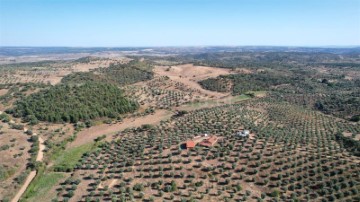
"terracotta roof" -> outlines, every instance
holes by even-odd
[[[208,141],[213,144],[214,143],[219,139],[215,136],[213,136],[211,137],[206,141]]]
[[[194,141],[193,141],[190,140],[186,142],[186,148],[194,148],[196,144]]]
[[[211,137],[201,142],[200,145],[204,146],[209,147],[213,146],[217,141],[219,139],[215,136],[211,136]]]

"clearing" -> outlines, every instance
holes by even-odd
[[[72,148],[77,147],[84,144],[90,143],[96,138],[102,135],[105,135],[114,133],[123,130],[127,128],[138,127],[145,124],[155,124],[160,123],[160,121],[170,118],[172,114],[170,111],[164,110],[158,110],[153,114],[141,117],[131,118],[125,118],[122,122],[114,124],[109,125],[107,124],[103,124],[91,127],[92,128],[86,129],[78,133],[77,138],[73,142],[69,144],[69,147]]]
[[[206,90],[201,87],[197,82],[208,78],[215,77],[222,75],[227,75],[232,73],[232,70],[224,68],[220,68],[201,66],[195,66],[192,64],[184,64],[186,65],[170,66],[172,67],[166,66],[156,66],[153,71],[158,75],[163,76],[168,76],[171,80],[182,83],[201,92],[210,96],[217,97],[217,98],[222,97],[228,95],[228,93],[223,93]]]

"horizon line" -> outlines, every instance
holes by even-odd
[[[12,45],[0,46],[0,48],[194,48],[215,47],[234,47],[232,48],[241,47],[278,47],[305,48],[360,48],[360,44],[358,45],[173,45],[155,46],[157,45],[151,46],[62,46],[58,45],[52,46],[36,46],[20,45],[22,46]]]

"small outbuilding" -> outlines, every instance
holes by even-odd
[[[248,130],[244,130],[237,132],[236,135],[242,137],[248,137],[250,135],[250,131]]]
[[[186,148],[189,149],[193,148],[197,145],[196,144],[194,141],[190,140],[189,139],[186,143]]]

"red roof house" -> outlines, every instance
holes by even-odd
[[[190,140],[189,139],[186,143],[186,148],[188,149],[193,148],[197,145],[196,144],[194,141]]]
[[[218,140],[219,139],[215,136],[211,136],[211,137],[199,143],[201,145],[206,147],[210,147],[214,145]]]

